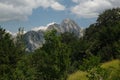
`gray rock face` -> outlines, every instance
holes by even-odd
[[[40,48],[38,47],[42,47],[42,46],[45,42],[44,35],[44,31],[40,30],[38,31],[29,31],[24,35],[24,39],[26,47],[26,51],[35,51],[33,50]],[[57,24],[55,23],[48,26],[46,30],[47,31],[51,30],[56,29],[58,33],[62,33],[67,32],[74,33],[76,36],[81,37],[83,33],[82,30],[73,20],[69,19],[64,19],[66,20],[63,20],[61,24]]]
[[[55,23],[56,24],[49,25],[46,31],[49,31],[54,29],[58,31],[56,32],[61,32],[61,30],[60,25]]]
[[[80,33],[81,35],[80,31],[81,29],[76,23],[76,22],[70,19],[66,19],[62,21],[61,25],[61,29],[62,33],[67,32],[73,33],[77,36],[80,37]]]
[[[63,20],[61,24],[59,25],[60,24],[55,24],[48,26],[47,31],[49,30],[56,29],[57,31],[57,32],[61,33],[68,32],[72,33],[79,37],[83,36],[81,35],[81,31],[82,29],[75,23],[76,22],[72,20],[68,18],[68,19]]]
[[[44,32],[39,30],[40,31],[29,31],[24,35],[24,39],[26,47],[26,51],[30,52],[35,50],[36,49],[40,47],[42,47],[43,43],[45,42],[44,37]]]

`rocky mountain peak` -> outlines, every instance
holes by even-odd
[[[45,41],[44,36],[44,32],[48,31],[55,29],[56,29],[58,33],[63,33],[67,32],[74,33],[76,36],[81,37],[83,32],[82,31],[82,30],[77,24],[74,20],[67,18],[68,19],[64,19],[61,23],[61,24],[54,23],[54,22],[47,25],[48,26],[43,28],[44,29],[45,28],[45,30],[44,31],[40,28],[35,29],[38,31],[28,31],[24,36],[24,38],[26,46],[27,51],[35,51],[33,50],[40,48],[38,47],[42,47],[42,46]]]
[[[68,23],[73,22],[73,20],[69,18],[67,18],[63,20],[62,23]]]
[[[78,36],[80,36],[80,31],[81,29],[74,20],[67,18],[68,19],[64,19],[61,24],[61,31],[64,32],[68,32],[73,33]]]

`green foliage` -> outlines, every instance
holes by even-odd
[[[120,78],[120,67],[119,69],[120,65],[120,60],[118,59],[114,60],[108,62],[102,63],[102,64],[95,67],[94,67],[86,72],[87,71],[79,71],[79,70],[69,75],[67,80],[119,80]]]
[[[61,39],[60,35],[57,34],[55,30],[54,30],[52,31],[51,31],[47,33],[46,32],[45,38],[46,42],[41,49],[36,50],[33,56],[33,57],[35,61],[34,63],[38,73],[37,74],[37,79],[40,80],[38,79],[45,80],[65,80],[66,76],[67,78],[67,74],[69,67],[70,63],[69,54],[70,56],[70,51],[66,44],[61,43]]]
[[[69,70],[69,73],[71,73],[77,70],[78,68],[79,70],[79,65],[81,65],[82,59],[86,57],[85,50],[87,49],[88,45],[87,43],[86,45],[86,41],[82,39],[80,39],[75,35],[73,33],[69,33],[67,32],[62,34],[61,35],[62,43],[66,44],[70,49],[71,50],[70,54],[71,52],[70,57],[71,61],[69,62],[71,62]]]
[[[83,61],[82,65],[79,66],[80,70],[88,71],[97,66],[100,64],[100,57],[94,56],[93,55],[87,58],[88,59],[83,58]]]
[[[18,61],[17,65],[13,74],[13,76],[14,80],[35,80],[36,78],[36,70],[33,66],[33,59],[31,54],[26,54],[28,55],[24,55],[20,61]]]
[[[18,30],[18,31],[15,41],[15,45],[20,48],[17,49],[21,49],[24,53],[25,51],[25,45],[23,37],[24,37],[24,28],[20,27]]]
[[[102,68],[99,66],[98,66],[94,68],[87,72],[90,74],[87,75],[88,79],[89,80],[108,80],[108,78],[110,75],[111,70],[109,70]]]
[[[101,56],[102,63],[104,61],[106,61],[118,58],[119,57],[116,57],[120,55],[119,50],[120,44],[115,44],[118,43],[119,43],[120,38],[119,33],[120,35],[120,15],[119,13],[120,9],[118,8],[114,9],[107,10],[101,14],[100,15],[97,20],[97,23],[90,25],[90,27],[86,29],[85,35],[83,39],[86,40],[89,45],[88,49],[86,49],[86,54],[90,54],[97,55]]]
[[[109,70],[111,70],[111,72],[108,78],[108,80],[119,80],[120,78],[120,60],[118,60],[120,59],[114,60],[107,62],[106,62],[100,66],[103,68]]]
[[[15,69],[14,69],[16,66],[17,61],[19,60],[22,53],[19,52],[21,52],[19,48],[19,51],[18,49],[15,45],[12,39],[11,38],[10,34],[6,33],[6,31],[4,29],[0,28],[0,79],[5,80],[12,79],[13,77],[13,73]]]
[[[119,80],[120,78],[120,74],[119,76],[120,72],[120,67],[119,69],[120,65],[120,61],[118,60],[114,60],[109,62],[104,63],[100,66],[97,66],[88,71],[88,75],[87,76],[89,80]]]
[[[115,71],[113,72],[112,72],[109,79],[112,80],[119,80],[120,78],[120,68],[116,68],[118,69],[115,68],[111,69]],[[120,63],[119,66],[120,67]]]
[[[113,25],[117,23],[118,22],[120,22],[120,8],[115,8],[106,10],[101,14],[100,14],[97,20],[98,24],[101,25],[109,25],[107,24],[112,25]]]

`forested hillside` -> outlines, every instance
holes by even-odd
[[[51,30],[46,32],[44,36],[45,40],[45,42],[42,47],[38,49],[33,52],[28,52],[25,50],[26,46],[24,43],[23,37],[22,30],[19,29],[16,39],[13,39],[11,35],[4,30],[6,29],[0,28],[0,80],[67,80],[68,76],[73,73],[79,70],[82,71],[86,72],[86,77],[90,80],[119,80],[120,78],[120,71],[119,67],[116,71],[114,67],[108,69],[101,67],[101,64],[112,60],[117,59],[119,63],[120,55],[120,8],[113,8],[115,9],[110,9],[105,11],[99,15],[98,20],[97,18],[96,23],[91,24],[85,31],[84,36],[80,37],[80,38],[73,33],[66,32],[64,33],[58,34],[57,30]],[[117,66],[120,67],[120,64]],[[115,70],[115,72],[111,71]],[[80,79],[83,80],[85,79]]]

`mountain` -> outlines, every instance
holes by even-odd
[[[48,31],[55,29],[56,29],[58,33],[62,33],[67,32],[74,33],[76,36],[81,37],[83,34],[83,30],[77,25],[75,21],[72,20],[67,18],[68,19],[64,19],[61,23],[61,24],[54,23],[47,25],[46,29],[42,30],[43,29],[37,30],[28,31],[28,32],[24,34],[24,39],[26,47],[26,50],[29,51],[33,51],[38,48],[41,47],[43,47],[41,46],[45,43],[44,34],[47,30]]]
[[[30,52],[35,50],[36,49],[43,46],[41,45],[45,42],[44,37],[44,32],[40,30],[38,31],[29,31],[25,34],[24,35],[24,40],[26,47],[26,51]]]
[[[53,29],[57,30],[57,32],[61,33],[61,29],[59,24],[55,23],[54,24],[47,26],[49,27],[45,30],[48,31],[53,30]]]
[[[47,31],[54,29],[58,30],[57,31],[57,32],[62,33],[67,32],[74,33],[76,36],[81,37],[82,35],[82,31],[83,31],[76,23],[76,22],[68,18],[66,19],[64,19],[61,23],[61,24],[54,23],[54,24],[48,26]]]
[[[76,22],[68,18],[64,20],[63,20],[61,24],[61,30],[63,33],[66,32],[74,33],[76,35],[80,37],[80,33],[81,35],[80,31],[81,29],[76,23]]]

